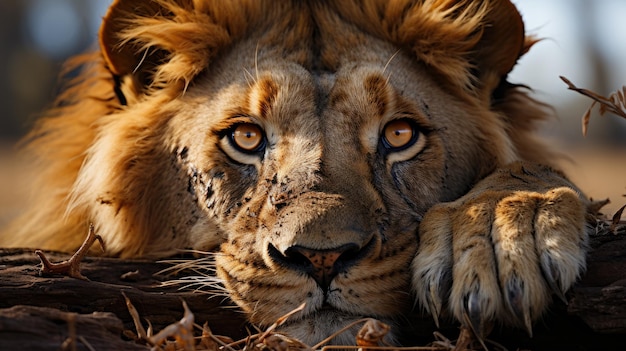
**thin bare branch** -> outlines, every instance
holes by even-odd
[[[586,89],[576,87],[571,81],[561,75],[560,78],[568,85],[568,89],[575,91],[594,100],[583,116],[582,121],[582,132],[585,137],[587,133],[589,120],[591,115],[591,113],[596,104],[600,104],[599,111],[600,115],[603,115],[608,112],[626,118],[626,86],[623,86],[621,90],[619,88],[615,93],[610,94],[608,98]]]

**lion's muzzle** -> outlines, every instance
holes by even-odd
[[[293,246],[288,248],[284,254],[277,250],[271,243],[268,248],[269,256],[277,263],[289,269],[305,273],[315,280],[319,287],[325,292],[328,290],[331,282],[339,273],[344,272],[364,258],[370,250],[373,244],[369,243],[364,248],[355,243],[348,243],[333,249],[327,249],[321,250],[308,248],[301,246]]]

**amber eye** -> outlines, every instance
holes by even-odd
[[[416,141],[416,132],[413,124],[406,120],[401,119],[389,122],[384,128],[382,138],[383,136],[383,142],[388,149],[402,149],[411,145]]]
[[[258,126],[254,124],[248,123],[243,123],[235,126],[231,133],[230,138],[232,143],[236,147],[241,151],[246,152],[257,152],[263,147],[264,143],[264,137],[263,130]]]

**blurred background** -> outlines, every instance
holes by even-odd
[[[558,117],[543,126],[541,133],[552,144],[568,156],[563,162],[563,167],[571,178],[580,185],[587,194],[596,199],[611,197],[612,203],[605,210],[610,213],[626,202],[622,194],[626,194],[626,120],[613,115],[598,116],[597,110],[592,115],[587,136],[583,137],[581,131],[581,117],[591,103],[590,99],[568,90],[558,76],[562,74],[578,86],[606,96],[626,84],[626,0],[514,0],[525,20],[527,32],[543,39],[518,64],[510,78],[512,82],[525,84],[533,88],[536,98],[554,105]],[[37,116],[53,100],[59,86],[57,80],[61,63],[68,57],[95,46],[99,24],[111,0],[0,0],[0,103],[0,224],[16,214],[22,192],[28,188],[28,179],[19,176],[20,160],[14,156],[14,144],[27,130]]]

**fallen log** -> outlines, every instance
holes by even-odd
[[[76,318],[76,332],[88,340],[104,340],[98,335],[107,334],[113,338],[101,348],[93,347],[97,350],[112,349],[137,349],[134,343],[122,340],[123,330],[135,330],[122,292],[126,294],[144,320],[149,321],[155,330],[159,330],[181,318],[183,314],[182,300],[193,306],[196,320],[200,323],[208,320],[215,334],[239,336],[245,334],[244,317],[220,298],[213,298],[209,295],[187,290],[174,286],[165,287],[160,284],[169,277],[156,274],[163,269],[172,268],[169,264],[150,261],[92,257],[84,258],[80,268],[89,281],[57,275],[40,275],[40,262],[32,250],[0,250],[0,350],[22,349],[27,350],[57,350],[68,337],[70,324],[68,318]],[[65,260],[70,255],[59,253],[46,253],[51,262]],[[95,323],[104,325],[97,330],[89,327]]]
[[[67,350],[76,349],[85,350],[90,348],[96,350],[145,350],[149,348],[122,339],[123,327],[122,321],[114,314],[109,312],[94,312],[90,314],[82,314],[71,312],[64,312],[55,308],[18,305],[13,307],[0,310],[0,350]]]
[[[214,334],[238,339],[248,333],[242,313],[230,305],[224,298],[182,289],[175,286],[163,286],[161,282],[173,278],[157,274],[172,264],[149,261],[94,257],[87,257],[82,261],[81,270],[89,281],[57,275],[40,275],[41,263],[31,250],[0,250],[0,350],[18,349],[39,350],[60,349],[89,349],[146,350],[147,346],[138,344],[125,335],[134,329],[133,321],[125,302],[122,292],[132,301],[142,319],[149,322],[157,331],[183,317],[182,299],[189,305],[199,325],[207,321]],[[574,345],[578,350],[593,349],[621,349],[626,342],[626,226],[622,224],[617,229],[599,226],[598,232],[591,237],[587,272],[578,284],[567,294],[569,304],[556,302],[543,321],[537,324],[532,339],[519,330],[498,329],[489,337],[513,349],[564,349]],[[423,340],[435,330],[429,316],[425,316],[416,324],[425,326],[416,331],[417,339]],[[46,253],[51,262],[67,259],[68,254]],[[453,324],[442,329],[444,333],[458,333],[457,327]]]
[[[626,336],[626,225],[622,224],[611,231],[608,223],[600,223],[596,234],[591,236],[590,244],[591,248],[587,258],[587,271],[579,283],[569,294],[567,311],[570,315],[579,317],[595,332],[605,334],[621,334]],[[622,345],[626,346],[626,338]]]

